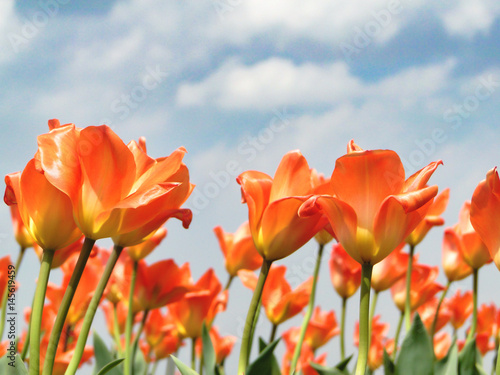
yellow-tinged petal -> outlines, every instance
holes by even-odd
[[[304,196],[310,194],[311,186],[311,173],[307,161],[299,151],[293,151],[286,154],[281,161],[276,171],[273,181],[269,199],[269,203],[286,197],[297,196]]]

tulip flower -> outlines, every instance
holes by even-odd
[[[448,309],[446,304],[438,309],[439,302],[438,298],[434,297],[427,301],[423,304],[416,310],[421,318],[422,322],[428,331],[431,336],[432,336],[442,328],[448,324],[451,320],[453,313]],[[436,323],[434,325],[434,319],[436,319]]]
[[[371,286],[375,292],[380,292],[389,289],[391,286],[405,275],[408,262],[409,255],[402,250],[405,243],[401,243],[390,255],[380,262],[376,264],[373,268]],[[418,259],[415,255],[415,261]]]
[[[452,313],[451,317],[450,322],[454,329],[457,330],[462,327],[465,322],[472,313],[473,311],[473,298],[472,291],[465,291],[463,294],[459,289],[455,294],[446,301],[446,306],[448,310]]]
[[[163,314],[161,313],[160,309],[155,309],[149,314],[144,327],[144,331],[147,344],[150,350],[154,355],[156,361],[166,358],[171,354],[175,353],[178,350],[182,343],[176,326],[174,321],[169,313]]]
[[[411,245],[414,246],[418,245],[425,237],[432,227],[436,226],[440,226],[444,224],[444,219],[440,216],[445,210],[447,206],[449,199],[449,195],[450,189],[448,188],[444,190],[433,199],[432,203],[429,207],[427,212],[424,218],[406,239],[406,242]]]
[[[220,248],[225,258],[225,267],[231,280],[236,276],[238,271],[242,269],[255,270],[262,265],[262,258],[256,250],[250,230],[248,221],[240,226],[234,234],[224,232],[221,226],[214,227],[214,232],[218,239]],[[228,281],[227,289],[230,282]]]
[[[494,260],[497,267],[500,271],[500,180],[496,166],[486,174],[486,179],[480,182],[474,191],[471,202],[470,219],[472,225],[489,251],[490,255]]]
[[[212,344],[214,348],[215,357],[215,361],[217,365],[222,366],[225,360],[230,354],[235,343],[237,339],[235,336],[229,336],[221,337],[217,328],[214,326],[210,328],[209,334]],[[201,357],[203,348],[203,346],[201,338],[198,338],[196,344],[196,350],[198,357]]]
[[[443,331],[438,333],[433,337],[433,339],[434,355],[438,361],[444,358],[448,352],[451,346],[452,342],[452,340],[449,333]]]
[[[461,280],[467,277],[473,273],[473,268],[466,262],[456,239],[456,236],[452,230],[445,230],[442,245],[442,266],[449,283]]]
[[[298,217],[298,209],[312,194],[311,172],[306,160],[299,151],[293,151],[286,154],[283,158],[275,173],[274,179],[264,173],[256,171],[248,171],[238,175],[237,182],[241,185],[242,195],[242,200],[248,204],[250,230],[257,250],[266,261],[273,261],[283,258],[293,253],[311,239],[326,224],[319,214],[306,218]]]
[[[209,269],[194,285],[189,292],[175,302],[168,305],[168,309],[173,319],[182,338],[190,338],[195,339],[201,336],[203,321],[209,329],[216,313],[225,308],[225,298],[221,299],[218,294],[222,291],[222,287],[213,269]]]
[[[35,242],[31,236],[28,230],[25,226],[23,222],[20,214],[19,209],[17,204],[11,204],[10,207],[11,217],[13,226],[14,234],[16,240],[22,249],[26,249],[32,247]]]
[[[357,291],[361,284],[361,265],[352,258],[344,249],[341,244],[334,244],[332,248],[331,256],[329,261],[331,281],[337,293],[343,298],[349,298]]]

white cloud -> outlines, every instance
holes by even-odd
[[[468,37],[472,37],[479,32],[484,34],[488,32],[495,20],[500,14],[500,4],[494,0],[462,0],[457,3],[455,7],[446,10],[442,16],[443,22],[448,32],[452,35],[456,35]]]

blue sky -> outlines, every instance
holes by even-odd
[[[451,187],[450,205],[444,216],[448,227],[456,223],[460,207],[489,169],[499,164],[500,52],[500,4],[494,0],[468,0],[435,2],[423,0],[401,1],[294,1],[236,0],[186,1],[102,1],[46,0],[17,2],[5,0],[0,3],[0,54],[1,172],[5,174],[22,169],[36,150],[36,136],[47,130],[47,120],[53,118],[83,126],[107,123],[127,142],[145,135],[151,156],[160,157],[183,145],[189,150],[185,160],[197,187],[187,205],[196,211],[191,228],[186,231],[177,222],[168,222],[169,236],[149,261],[171,256],[178,262],[190,261],[196,280],[210,264],[225,282],[222,259],[212,228],[218,225],[233,232],[247,216],[246,206],[240,204],[239,188],[233,177],[247,169],[259,169],[272,175],[282,156],[291,149],[301,149],[311,166],[330,176],[336,159],[344,153],[350,138],[366,149],[393,149],[401,156],[409,175],[435,159],[445,161],[430,181],[442,188]],[[236,282],[226,316],[218,321],[223,333],[237,335],[251,294]],[[435,229],[418,249],[423,263],[440,264],[442,228]],[[326,260],[321,269],[322,306],[338,310],[340,301],[331,290]],[[38,265],[32,255],[19,277],[27,293],[19,292],[24,301],[29,301]],[[8,208],[1,208],[2,254],[16,247],[10,231]],[[316,251],[312,243],[283,262],[298,271]],[[383,321],[393,321],[397,315],[387,294],[379,304]],[[491,286],[498,282],[498,272],[493,265],[482,271],[480,283]],[[481,288],[480,302],[494,301],[494,289]],[[351,304],[351,327],[357,315],[356,302]],[[338,339],[326,348],[337,353]],[[237,356],[235,352],[227,366],[234,366]],[[268,336],[267,323],[262,324],[263,336]],[[329,364],[333,364],[337,355],[329,354]],[[298,318],[286,325],[300,324]],[[460,285],[468,289],[470,280]]]

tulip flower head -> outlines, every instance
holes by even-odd
[[[343,298],[350,298],[357,291],[361,284],[361,265],[352,258],[343,248],[341,244],[334,244],[332,248],[331,256],[329,261],[331,281],[337,293]]]
[[[361,264],[376,264],[390,254],[417,226],[425,216],[438,190],[437,186],[427,187],[427,182],[441,161],[431,163],[405,180],[405,172],[400,159],[394,151],[384,150],[364,151],[352,141],[348,146],[348,153],[337,160],[330,182],[333,190],[333,195],[318,195],[310,198],[300,209],[300,216],[305,216],[322,213],[327,217],[339,241],[352,258]]]

